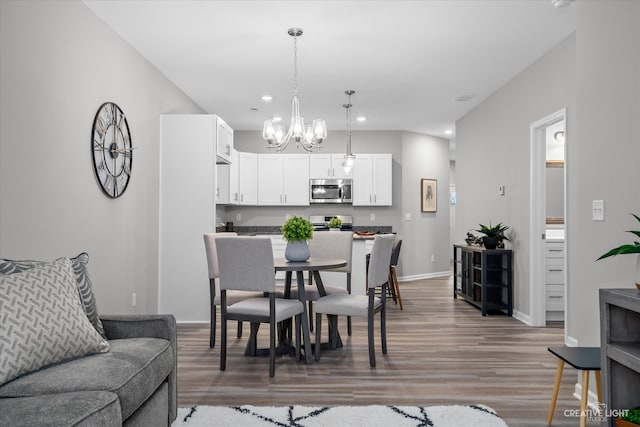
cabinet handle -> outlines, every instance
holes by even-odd
[[[374,194],[373,199],[374,197],[374,203],[377,203],[377,195]]]
[[[372,203],[372,196],[370,193],[370,203]]]
[[[562,269],[549,269],[550,272],[561,272],[564,270]]]
[[[234,193],[234,200],[237,201],[238,201],[238,193],[236,193],[238,192]]]
[[[216,197],[219,197],[220,195],[220,190],[218,186],[216,189]]]
[[[334,177],[335,175],[335,171],[333,167],[331,170],[331,176]]]
[[[241,201],[242,203],[244,199],[244,195],[242,192],[241,197]]]
[[[555,295],[549,295],[551,296],[547,296],[551,299],[558,299],[563,298],[563,296]]]
[[[327,172],[327,176],[329,176],[330,178],[331,174],[331,168],[328,168]]]
[[[549,249],[550,252],[562,252],[562,249]]]
[[[284,202],[286,205],[287,200],[287,196],[285,193],[284,198]]]
[[[226,147],[226,154],[229,155],[230,155],[230,148],[231,148],[230,144],[227,144]]]

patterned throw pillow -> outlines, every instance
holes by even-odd
[[[67,258],[62,258],[51,263],[36,266],[28,270],[10,275],[0,276],[0,385],[24,374],[54,363],[89,354],[107,352],[110,345],[95,329],[88,320],[78,298],[71,261]]]
[[[98,332],[105,338],[106,337],[103,326],[100,320],[90,278],[88,272],[87,266],[89,258],[88,253],[81,253],[76,257],[71,259],[73,269],[76,281],[78,293],[84,310],[88,318]],[[0,276],[21,272],[46,263],[43,261],[21,260],[21,261],[5,259],[0,259]]]

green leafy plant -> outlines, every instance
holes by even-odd
[[[600,256],[597,260],[621,254],[640,254],[640,242],[634,240],[634,244],[625,244],[611,250],[604,254]],[[627,232],[631,233],[640,238],[640,231],[627,230]],[[640,223],[640,217],[634,214],[630,214],[633,215]]]
[[[631,423],[640,425],[640,408],[633,408],[635,409],[631,409],[627,410],[625,414],[619,417],[622,420],[627,421]]]
[[[484,225],[479,223],[480,229],[476,229],[474,230],[484,234],[489,237],[495,237],[501,240],[509,240],[509,238],[503,233],[511,227],[502,224],[504,223],[499,223],[492,227],[490,222],[489,226]]]
[[[341,219],[337,217],[333,217],[327,224],[328,227],[331,228],[341,228],[342,224],[342,220]]]
[[[283,234],[283,238],[287,241],[299,241],[312,239],[313,233],[313,225],[308,219],[298,216],[294,216],[285,221],[281,228]]]

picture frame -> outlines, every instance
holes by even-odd
[[[422,178],[421,181],[421,212],[437,212],[437,179],[426,179]]]

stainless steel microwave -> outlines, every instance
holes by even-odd
[[[341,203],[348,204],[352,203],[352,179],[310,179],[310,203]]]

